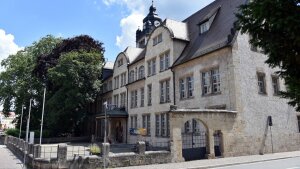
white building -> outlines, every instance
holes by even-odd
[[[15,128],[15,123],[13,121],[15,118],[16,117],[14,112],[9,112],[9,116],[6,117],[1,111],[0,113],[0,130],[5,130],[11,128]]]
[[[172,150],[176,155],[173,161],[189,160],[205,158],[212,158],[216,156],[230,156],[299,150],[300,138],[300,114],[287,104],[288,100],[280,98],[278,94],[278,90],[285,90],[284,81],[275,74],[276,69],[271,69],[264,62],[267,57],[249,45],[249,35],[242,34],[233,27],[236,20],[235,14],[238,6],[247,2],[243,0],[217,0],[182,21],[176,21],[168,19],[162,21],[156,13],[156,8],[152,5],[147,16],[143,21],[144,25],[143,30],[136,30],[136,48],[129,47],[118,55],[111,73],[104,80],[103,92],[101,104],[105,101],[119,108],[108,111],[109,121],[108,137],[112,143],[122,142],[133,143],[139,140],[145,140],[152,144],[172,142]],[[97,120],[95,132],[97,136],[103,138],[103,120]],[[144,129],[142,135],[135,133],[140,128]],[[103,110],[96,118],[103,119]]]

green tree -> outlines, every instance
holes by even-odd
[[[104,58],[103,57],[104,49],[101,42],[96,41],[89,36],[83,35],[68,39],[61,39],[48,35],[21,51],[14,55],[11,55],[0,64],[6,69],[0,73],[0,101],[4,106],[3,112],[7,114],[11,110],[15,111],[17,115],[21,115],[22,105],[26,107],[24,114],[23,129],[25,129],[27,114],[28,114],[29,100],[33,100],[30,125],[30,130],[39,130],[42,109],[43,97],[43,89],[47,87],[44,123],[44,129],[48,130],[57,136],[59,136],[65,133],[74,134],[74,129],[78,129],[86,115],[86,107],[89,103],[94,101],[99,93],[101,85],[101,75]],[[18,124],[20,124],[20,117],[18,117]]]
[[[58,61],[58,63],[55,67],[48,69],[48,77],[50,82],[58,89],[54,91],[50,91],[51,97],[48,101],[49,112],[51,125],[53,129],[58,132],[62,132],[69,133],[81,123],[84,118],[86,114],[86,108],[87,104],[94,101],[97,95],[100,92],[101,82],[100,78],[102,66],[100,58],[99,53],[93,52],[88,52],[83,51],[79,52],[70,52],[62,54]]]
[[[240,11],[237,15],[238,19],[238,29],[240,29],[242,33],[247,33],[252,37],[250,43],[255,46],[261,48],[268,57],[266,63],[273,68],[278,67],[281,69],[277,73],[283,78],[284,78],[287,89],[285,92],[282,92],[282,97],[290,99],[289,104],[295,107],[297,111],[300,111],[300,56],[299,58],[300,50],[300,0],[254,0],[240,7]]]
[[[3,111],[7,116],[10,111],[15,111],[16,115],[20,115],[22,110],[22,105],[24,105],[27,109],[24,110],[23,129],[25,128],[27,115],[28,114],[29,100],[32,99],[34,100],[34,104],[32,105],[31,122],[30,129],[38,129],[40,125],[41,107],[43,90],[43,85],[38,78],[32,75],[34,69],[37,61],[37,57],[43,54],[47,54],[51,52],[58,43],[62,40],[49,35],[34,43],[28,47],[14,55],[10,55],[7,59],[3,60],[1,64],[5,70],[0,73],[0,100],[3,105]],[[17,117],[17,124],[20,125],[20,117]]]
[[[47,55],[41,55],[39,58],[34,72],[36,76],[46,83],[48,91],[48,97],[46,106],[46,110],[48,113],[48,120],[51,130],[58,134],[71,133],[77,133],[87,113],[87,105],[95,100],[100,91],[101,83],[101,75],[104,58],[103,57],[104,49],[101,42],[96,41],[90,37],[85,35],[81,35],[73,38],[63,40],[61,43],[54,48],[52,52]]]

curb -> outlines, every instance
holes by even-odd
[[[220,167],[234,166],[235,165],[248,164],[261,162],[272,161],[286,159],[300,157],[300,155],[295,155],[297,156],[282,157],[270,159],[263,160],[259,160],[244,162],[240,162],[227,164],[213,165],[204,166],[194,167],[190,167],[184,169],[206,169]]]

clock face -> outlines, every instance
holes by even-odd
[[[160,22],[159,21],[155,21],[154,24],[156,27],[160,25]]]

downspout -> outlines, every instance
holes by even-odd
[[[176,105],[176,94],[175,85],[176,87],[175,82],[175,71],[174,73],[173,69],[171,69],[173,78],[173,104]]]
[[[129,113],[126,121],[126,145],[128,142],[128,127]],[[126,87],[126,97],[127,97],[126,101],[127,107],[125,108],[127,108],[126,112],[127,111],[128,114],[128,88],[127,84],[125,85]],[[127,65],[127,77],[126,81],[128,84],[129,78],[129,65]]]

